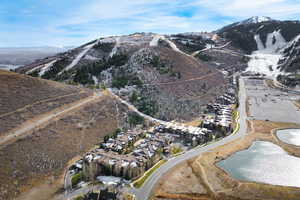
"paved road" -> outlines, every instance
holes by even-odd
[[[72,190],[72,183],[71,178],[72,180],[72,174],[71,176],[70,171],[67,171],[65,175],[64,182],[64,187],[66,191],[66,193],[67,195],[69,191]]]
[[[147,200],[151,196],[151,192],[162,176],[172,168],[178,164],[185,161],[197,156],[198,156],[202,153],[207,152],[221,145],[225,144],[234,140],[238,138],[243,137],[247,134],[246,112],[246,108],[245,104],[246,100],[246,93],[244,81],[243,79],[240,79],[240,88],[239,97],[240,105],[239,109],[240,115],[240,129],[235,135],[231,135],[219,141],[209,145],[196,149],[191,150],[181,155],[170,160],[161,167],[150,176],[141,188],[137,189],[131,189],[132,193],[136,195],[137,200]]]
[[[150,176],[142,187],[138,189],[131,189],[131,192],[136,195],[136,200],[147,200],[150,196],[153,189],[162,176],[172,168],[178,164],[182,162],[190,159],[219,146],[227,143],[236,139],[244,136],[247,134],[246,113],[246,109],[245,105],[246,99],[246,93],[244,81],[240,78],[240,90],[239,95],[240,105],[239,109],[240,115],[240,129],[235,135],[231,135],[226,137],[219,141],[209,145],[199,148],[191,150],[177,157],[171,159],[156,171]],[[142,113],[138,111],[135,107],[119,97],[112,92],[111,89],[108,89],[112,96],[118,99],[119,101],[128,106],[129,109],[138,113],[142,116],[151,121],[157,122],[162,124],[166,122],[153,118]],[[69,191],[60,199],[69,199],[80,195],[85,194],[94,189],[95,190],[92,186],[88,186],[77,190]]]
[[[56,198],[56,199],[61,200],[69,200],[75,198],[79,196],[81,196],[93,191],[95,192],[100,191],[106,189],[103,186],[99,185],[93,185],[95,186],[89,185],[91,186],[87,186],[76,190],[73,190],[72,192],[64,194],[65,195],[61,195],[57,197]]]

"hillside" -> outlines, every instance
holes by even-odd
[[[54,110],[64,105],[69,104],[92,95],[91,91],[77,87],[61,84],[56,82],[39,79],[28,76],[0,70],[0,90],[1,94],[0,103],[1,107],[0,116],[0,121],[1,125],[0,130],[0,137],[7,135],[13,129],[21,125],[21,124],[38,116]]]
[[[242,50],[248,54],[251,54],[247,70],[248,71],[265,75],[271,78],[275,78],[282,83],[290,87],[296,87],[300,84],[299,73],[299,51],[300,21],[284,21],[274,20],[270,18],[261,18],[260,20],[256,17],[229,25],[217,31],[220,36],[232,41],[233,46]]]
[[[1,126],[0,133],[1,140],[0,147],[0,199],[10,200],[15,199],[21,195],[20,199],[51,199],[56,192],[63,188],[63,183],[62,179],[64,171],[67,166],[69,161],[92,148],[102,140],[104,136],[115,131],[119,127],[129,127],[127,109],[116,100],[104,92],[98,91],[96,96],[90,90],[32,77],[28,76],[0,70],[0,82],[1,86],[0,91],[2,95],[0,96],[1,114],[0,122]],[[13,137],[8,136],[27,126],[32,128],[24,132],[24,134]],[[40,126],[34,127],[29,125],[37,123],[41,119],[47,119],[52,115],[56,116],[44,122]],[[8,138],[7,143],[2,142]],[[73,105],[81,105],[76,107]]]
[[[249,21],[248,23],[242,22],[238,22],[224,27],[217,31],[220,36],[229,40],[233,42],[234,46],[243,50],[249,54],[254,51],[259,49],[259,48],[255,40],[255,35],[259,35],[259,36],[265,48],[266,46],[266,42],[269,34],[273,33],[279,30],[284,39],[288,42],[294,39],[298,35],[300,34],[300,21],[280,21],[271,19],[266,21],[259,21],[256,23],[251,23],[251,18],[245,21]]]
[[[222,89],[224,81],[222,73],[216,70],[216,67],[190,56],[193,52],[204,49],[210,44],[215,44],[211,38],[213,34],[181,34],[168,36],[149,33],[137,33],[133,35],[103,38],[95,40],[62,54],[47,58],[18,69],[19,72],[48,79],[63,81],[72,84],[79,84],[87,86],[106,87],[113,88],[114,92],[119,94],[125,99],[129,100],[138,107],[140,111],[158,118],[167,120],[182,119],[186,120],[195,117],[203,110],[203,106],[214,98],[217,93]]]

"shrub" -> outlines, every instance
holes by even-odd
[[[135,126],[141,124],[145,123],[144,122],[144,118],[139,115],[136,113],[129,113],[128,118],[129,123],[131,126]]]
[[[201,60],[206,61],[211,61],[212,59],[212,57],[206,54],[200,53],[199,53],[195,56]]]
[[[75,187],[79,182],[83,180],[83,172],[80,172],[80,173],[73,175],[72,180],[71,178],[72,186],[73,187]]]

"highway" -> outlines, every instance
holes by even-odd
[[[247,117],[246,112],[246,91],[244,81],[241,77],[239,81],[240,85],[239,98],[240,105],[239,107],[240,117],[239,121],[240,125],[240,129],[236,134],[228,136],[219,141],[200,148],[193,149],[177,157],[171,159],[166,163],[162,166],[150,176],[141,188],[138,189],[134,188],[130,191],[135,195],[137,200],[144,200],[149,199],[154,188],[163,175],[178,164],[182,162],[186,161],[194,157],[198,156],[202,153],[207,152],[219,146],[223,145],[239,138],[244,137],[247,133],[247,125],[246,121]]]

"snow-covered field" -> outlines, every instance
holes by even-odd
[[[41,68],[41,70],[39,74],[39,76],[43,76],[45,73],[46,72],[50,69],[57,60],[56,59],[54,60],[49,63],[45,64],[43,68]]]
[[[77,56],[72,62],[72,63],[65,68],[62,72],[58,73],[60,74],[64,71],[67,71],[71,69],[76,65],[78,64],[81,59],[85,56],[87,52],[99,42],[99,40],[95,41],[97,42],[91,44],[84,47],[82,52],[80,52]]]
[[[273,31],[275,32],[268,34],[267,39],[265,44],[263,44],[259,35],[255,35],[254,38],[257,44],[258,50],[253,52],[250,56],[250,62],[249,60],[247,71],[264,74],[268,77],[270,78],[274,78],[278,76],[278,75],[282,73],[278,68],[277,70],[278,64],[278,62],[282,56],[280,52],[287,44],[287,43],[283,37],[280,32],[280,30],[276,31]]]
[[[279,54],[270,54],[255,52],[257,53],[254,53],[250,56],[251,58],[248,64],[248,66],[247,71],[248,71],[265,74],[266,75],[269,77],[275,77],[280,74],[280,70],[278,69],[277,68],[277,64],[281,57],[281,55]]]

